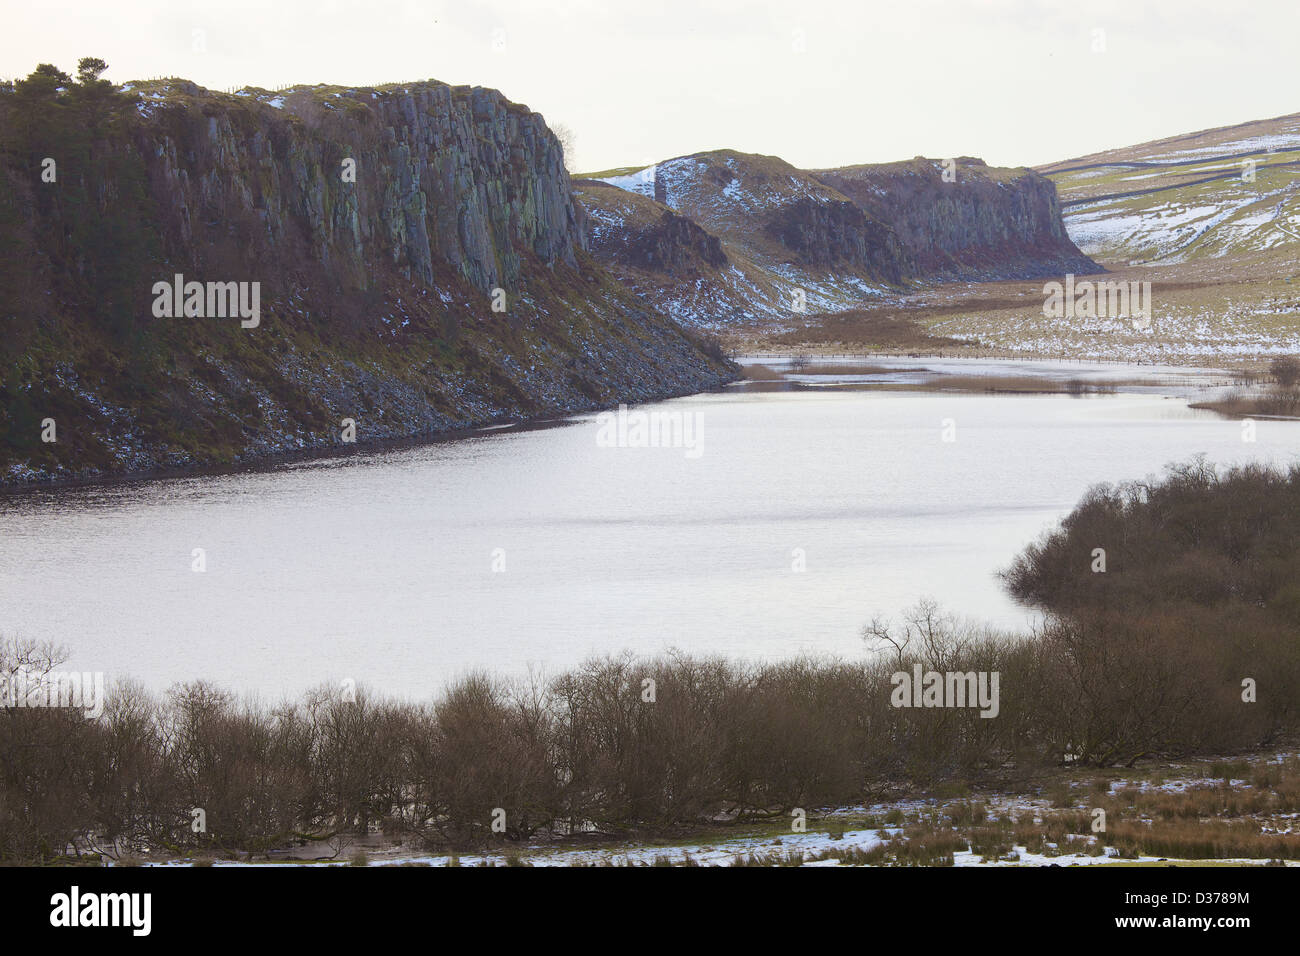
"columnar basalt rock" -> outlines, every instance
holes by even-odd
[[[319,87],[213,93],[186,81],[166,80],[106,91],[93,102],[74,87],[34,102],[0,86],[0,246],[29,268],[0,270],[0,315],[8,324],[0,345],[0,484],[240,462],[339,444],[338,421],[355,420],[359,442],[426,436],[490,422],[555,415],[694,392],[730,381],[737,372],[718,349],[689,334],[621,284],[586,252],[586,217],[573,200],[561,146],[540,115],[492,90],[425,82],[370,89]],[[261,306],[257,323],[151,312],[152,288],[181,275],[200,284],[257,283]],[[42,184],[30,156],[56,155],[64,174],[57,184]],[[42,443],[39,422],[58,419],[60,441]]]
[[[1079,251],[1066,233],[1054,185],[1046,177],[1027,169],[990,168],[980,159],[965,157],[945,161],[919,158],[908,162],[838,168],[813,172],[817,179],[846,196],[874,218],[891,226],[912,259],[917,276],[986,279],[1030,278],[1067,273],[1094,273],[1101,269]]]
[[[799,170],[778,157],[718,149],[667,160],[646,168],[618,170],[577,183],[579,198],[589,217],[592,251],[624,280],[684,322],[719,326],[761,318],[782,320],[806,311],[838,312],[930,280],[1022,278],[1101,271],[1068,239],[1052,183],[1029,169],[991,169],[978,159],[926,160],[815,171]],[[690,251],[701,237],[682,225],[667,231],[662,224],[666,215],[690,221],[705,235],[719,239],[727,268],[715,267]]]
[[[542,262],[576,265],[575,252],[584,246],[582,223],[570,196],[561,147],[540,116],[493,91],[429,82],[382,90],[295,89],[267,98],[234,98],[187,86],[185,99],[167,98],[146,106],[147,117],[136,132],[139,146],[152,157],[156,199],[175,214],[179,226],[169,238],[180,253],[196,238],[191,229],[195,216],[219,229],[232,215],[255,214],[265,227],[261,240],[267,254],[281,253],[287,236],[304,241],[314,256],[360,281],[369,256],[384,254],[410,278],[433,282],[437,262],[449,263],[480,291],[518,285],[523,254],[535,254]],[[345,160],[354,176],[342,174]]]
[[[908,257],[890,228],[864,214],[862,209],[850,202],[827,200],[805,196],[779,206],[766,216],[762,227],[766,234],[782,243],[802,265],[831,269],[853,269],[895,285],[901,283],[910,270]]]

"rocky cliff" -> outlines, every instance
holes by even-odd
[[[890,226],[910,254],[916,276],[971,279],[1034,278],[1071,272],[1083,274],[1101,271],[1071,241],[1063,225],[1060,205],[1052,181],[1031,170],[988,167],[982,160],[966,157],[946,161],[919,158],[905,162],[814,171],[815,178],[845,195],[867,213]]]
[[[329,448],[347,440],[343,419],[354,421],[357,442],[415,436],[507,419],[528,418],[700,390],[734,375],[721,355],[633,296],[587,253],[584,214],[571,197],[560,145],[539,115],[493,91],[427,82],[373,89],[324,87],[217,94],[183,81],[133,84],[79,83],[42,72],[0,90],[0,321],[0,482],[249,461],[289,450]],[[246,321],[221,308],[225,286],[256,292],[261,314]]]
[[[990,168],[978,159],[962,158],[949,164],[930,160],[814,171],[799,170],[779,158],[721,150],[667,160],[651,167],[612,170],[583,181],[578,196],[589,215],[594,253],[639,292],[684,323],[724,327],[751,320],[798,320],[800,313],[842,311],[885,300],[921,283],[959,279],[1009,279],[1101,271],[1068,239],[1052,182],[1031,170]],[[727,265],[697,270],[687,279],[673,271],[626,262],[625,247],[638,237],[648,238],[646,204],[687,219],[720,241]],[[685,228],[657,237],[660,245],[686,239]],[[675,253],[660,247],[659,258],[670,261]]]
[[[860,209],[842,194],[778,158],[721,149],[667,161],[654,167],[653,191],[656,199],[734,245],[754,262],[777,271],[786,266],[806,271],[815,284],[848,277],[880,287],[899,284],[909,268],[904,252],[887,225]]]
[[[804,196],[780,205],[765,218],[762,230],[792,252],[797,262],[807,267],[858,270],[868,275],[880,276],[893,285],[902,282],[907,260],[900,253],[897,240],[888,227],[865,214],[861,208],[849,201],[823,199]]]
[[[172,237],[174,255],[195,254],[206,240],[221,238],[236,217],[254,217],[249,237],[261,253],[282,259],[301,240],[320,263],[365,285],[377,259],[386,258],[406,277],[433,284],[441,264],[450,265],[478,290],[516,287],[526,255],[574,266],[584,237],[570,196],[560,148],[541,116],[489,89],[448,86],[432,82],[381,90],[301,89],[270,96],[246,92],[231,99],[185,83],[147,94],[139,109],[146,118],[136,132],[136,144],[147,160],[158,206],[177,217],[179,228]]]
[[[643,169],[614,171],[578,181],[577,196],[587,213],[593,253],[612,268],[621,280],[685,324],[727,328],[748,320],[790,317],[804,312],[844,310],[897,288],[911,269],[907,253],[889,226],[870,216],[844,196],[779,158],[721,150],[677,158]],[[662,262],[683,259],[693,264],[689,273],[658,268],[648,260],[628,261],[627,249],[652,241]],[[723,256],[699,256],[702,243],[717,243]]]
[[[591,250],[598,258],[630,269],[661,273],[676,277],[693,278],[713,273],[728,263],[728,258],[719,239],[690,219],[639,193],[626,191],[598,180],[573,180],[574,192],[588,209],[588,239]]]

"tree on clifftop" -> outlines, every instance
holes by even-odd
[[[79,81],[83,86],[90,86],[103,81],[99,79],[101,74],[107,70],[108,65],[104,60],[94,57],[83,57],[78,62],[77,76]]]

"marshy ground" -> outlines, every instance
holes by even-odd
[[[125,864],[242,865],[280,862],[308,865],[495,866],[971,866],[1189,865],[1300,866],[1300,752],[1287,748],[1271,754],[1196,761],[1154,760],[1133,768],[1064,768],[1021,780],[978,786],[948,784],[921,791],[902,790],[879,802],[852,808],[806,810],[804,829],[794,830],[793,815],[784,815],[767,822],[703,826],[691,832],[613,840],[596,835],[495,847],[457,854],[429,855],[375,833],[354,843],[310,846],[253,860],[185,857],[169,860],[126,860]]]
[[[1032,358],[1190,365],[1264,372],[1273,355],[1300,352],[1300,264],[1290,246],[1162,265],[1133,265],[1108,261],[1106,274],[1080,278],[1098,282],[1149,283],[1153,316],[1149,327],[1137,327],[1128,317],[1056,318],[1043,315],[1046,279],[944,283],[917,289],[860,309],[753,323],[725,335],[726,344],[736,351],[821,354],[860,352],[990,358]]]

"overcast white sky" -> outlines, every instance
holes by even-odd
[[[721,147],[778,155],[803,168],[932,156],[976,155],[998,165],[1032,165],[1189,131],[1300,111],[1300,2],[1293,0],[587,0],[45,0],[23,3],[6,0],[0,43],[0,76],[24,76],[39,62],[53,62],[71,73],[80,55],[106,59],[114,82],[158,75],[181,75],[211,88],[324,82],[359,84],[425,79],[495,87],[575,131],[578,168],[591,171]]]

